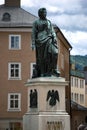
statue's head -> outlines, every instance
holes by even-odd
[[[46,8],[40,8],[38,11],[38,16],[42,19],[46,19],[46,17],[47,13]]]

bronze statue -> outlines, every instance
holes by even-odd
[[[30,108],[37,108],[37,90],[35,88],[33,92],[33,90],[30,90]]]
[[[38,13],[39,19],[37,20],[33,23],[32,36],[32,48],[33,50],[35,46],[36,52],[36,65],[35,70],[36,68],[35,74],[38,74],[34,76],[32,77],[39,77],[50,76],[54,75],[58,77],[59,77],[60,73],[57,69],[57,65],[58,51],[57,41],[55,32],[52,26],[51,21],[46,18],[47,12],[45,8],[40,8],[38,11]]]
[[[58,101],[60,101],[59,98],[59,94],[57,90],[56,91],[52,90],[52,91],[49,90],[47,94],[47,98],[46,101],[50,100],[49,101],[49,105],[54,106],[56,105],[56,101],[60,102]]]

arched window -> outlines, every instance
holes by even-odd
[[[6,12],[6,13],[3,14],[3,16],[2,20],[5,21],[10,21],[11,19],[11,18],[10,14]]]

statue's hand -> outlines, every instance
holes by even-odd
[[[58,40],[54,39],[54,45],[57,49],[58,48],[57,41]]]
[[[57,40],[52,34],[52,39],[54,44],[57,44]]]
[[[54,44],[57,44],[57,41],[58,40],[54,39]]]

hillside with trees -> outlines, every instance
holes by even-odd
[[[70,58],[70,62],[75,64],[76,65],[76,69],[83,70],[84,67],[87,66],[87,55],[83,56],[79,55],[71,55]]]

